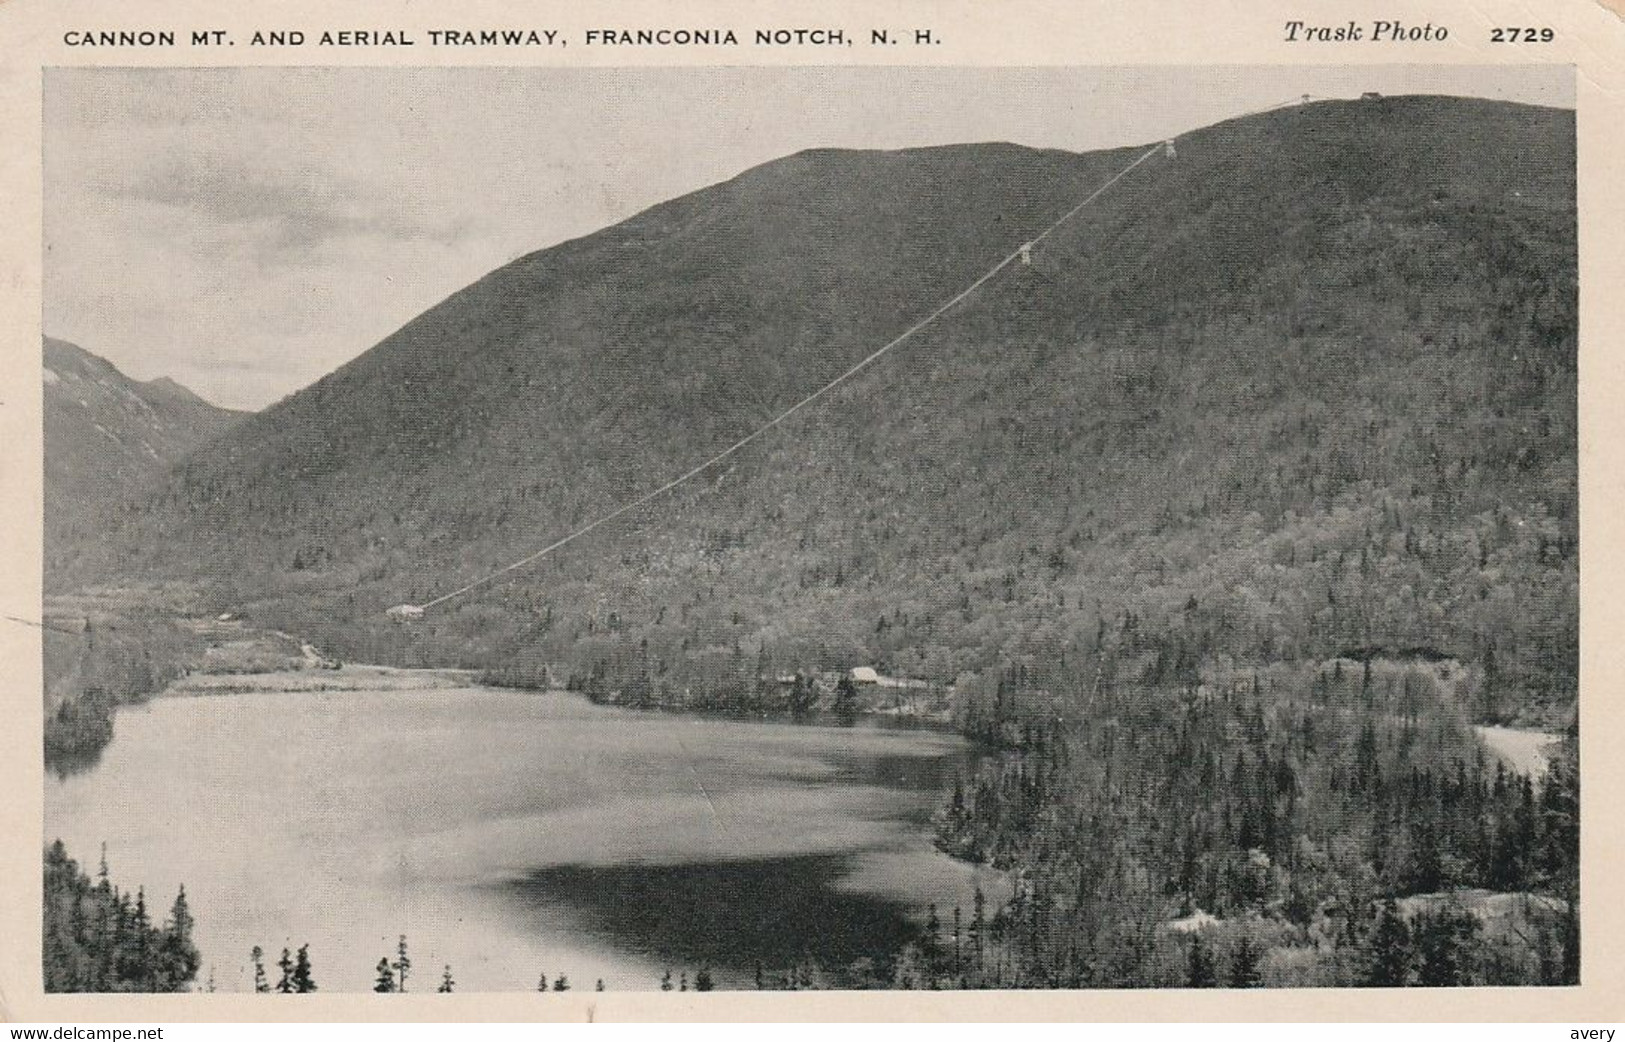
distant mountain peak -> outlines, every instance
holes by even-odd
[[[156,396],[161,396],[173,401],[210,408],[237,415],[244,415],[242,411],[218,406],[191,389],[168,376],[161,376],[144,382],[143,386]]]
[[[170,378],[134,381],[106,359],[69,342],[46,336],[43,341],[46,537],[50,545],[70,531],[93,531],[99,520],[149,491],[177,461],[239,421],[241,413],[216,407]]]

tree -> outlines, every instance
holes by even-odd
[[[1414,934],[1415,945],[1419,953],[1418,982],[1425,987],[1453,987],[1472,983],[1472,966],[1473,944],[1480,931],[1480,923],[1475,915],[1463,908],[1444,906],[1432,912],[1418,914]]]
[[[664,992],[668,992],[673,990],[673,984],[671,971],[668,968],[664,973],[660,983],[660,990]]]
[[[48,992],[174,992],[183,990],[195,977],[202,960],[191,940],[193,921],[182,892],[169,919],[159,928],[150,923],[142,890],[133,899],[111,884],[104,867],[94,885],[58,840],[45,851],[43,891],[42,982]]]
[[[605,991],[605,985],[603,979],[599,978],[596,982],[595,991],[601,992]]]
[[[555,992],[562,992],[570,990],[570,985],[566,975],[560,974],[553,982],[552,990]]]
[[[183,883],[179,889],[171,910],[170,928],[177,940],[182,943],[189,943],[196,922],[190,913]]]
[[[972,950],[978,971],[984,967],[984,953],[986,930],[986,898],[981,886],[976,885],[973,896],[973,914],[970,928],[971,934]]]
[[[300,946],[297,952],[293,975],[294,992],[302,994],[315,992],[318,988],[312,977],[312,966],[309,956],[307,943]]]
[[[251,949],[251,962],[253,970],[253,988],[255,993],[269,993],[270,987],[264,965],[264,951],[258,944]]]
[[[397,990],[401,993],[407,992],[407,982],[411,965],[411,961],[408,954],[407,936],[402,933],[399,937],[397,948],[397,958],[391,965],[395,971],[397,979]]]
[[[1214,961],[1200,930],[1190,934],[1190,942],[1187,954],[1187,983],[1190,988],[1215,988],[1218,983]]]
[[[376,968],[376,976],[373,991],[377,993],[395,993],[397,989],[394,975],[387,956],[381,957]]]
[[[1401,987],[1409,985],[1412,959],[1411,933],[1394,900],[1390,897],[1383,906],[1374,931],[1363,984],[1375,987]]]
[[[796,716],[803,716],[809,713],[817,702],[817,692],[809,678],[802,674],[798,673],[793,681],[788,699],[790,712]]]
[[[145,965],[151,948],[151,921],[148,913],[144,896],[144,887],[138,887],[132,924],[134,964],[138,969]]]
[[[858,704],[856,686],[849,675],[843,675],[837,683],[833,708],[839,722],[844,726],[849,726],[855,722]]]
[[[714,990],[714,982],[708,967],[702,966],[697,973],[694,984],[695,990],[701,992],[708,992]]]
[[[1232,950],[1227,984],[1233,988],[1256,988],[1262,985],[1262,976],[1260,972],[1260,964],[1263,952],[1247,933],[1242,933]]]
[[[453,993],[455,984],[449,964],[445,964],[442,979],[437,990],[438,993]]]
[[[156,971],[169,980],[179,983],[193,979],[201,964],[201,955],[191,940],[195,921],[189,910],[183,884],[172,906],[170,918],[159,944],[159,966]]]
[[[293,974],[294,968],[291,951],[285,946],[277,963],[282,973],[276,988],[277,992],[284,994],[291,994],[294,990]]]
[[[539,977],[538,984],[536,990],[543,993],[548,992],[548,978],[544,970]]]

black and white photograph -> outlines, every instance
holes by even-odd
[[[1581,984],[1580,566],[1576,74],[1572,64],[1413,65],[429,67],[61,67],[42,70],[43,766],[41,987],[51,993],[439,993],[711,991],[1566,988]]]

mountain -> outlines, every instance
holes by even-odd
[[[1577,649],[1575,169],[1573,112],[1466,99],[1419,96],[1316,104],[1218,124],[1180,137],[1175,158],[1157,154],[917,337],[718,468],[551,557],[400,626],[382,616],[389,604],[420,603],[531,552],[714,454],[927,315],[1138,157],[1144,148],[1077,154],[988,143],[881,153],[817,150],[790,156],[500,268],[426,312],[359,358],[187,457],[144,507],[47,576],[54,585],[171,576],[212,584],[218,599],[354,657],[490,666],[519,681],[555,668],[629,701],[744,685],[773,671],[867,664],[940,683],[1019,666],[1054,669],[1051,687],[1119,668],[1149,681],[1338,654],[1423,654],[1470,668],[1484,718],[1512,718],[1573,702]]]
[[[54,560],[70,545],[105,526],[108,513],[147,495],[169,468],[195,448],[233,426],[244,414],[216,407],[167,377],[141,383],[126,376],[108,361],[73,344],[46,336],[43,341],[44,483],[47,555]]]

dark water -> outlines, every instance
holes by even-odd
[[[851,858],[834,855],[809,856],[668,865],[560,866],[542,869],[508,886],[519,899],[541,910],[563,909],[583,931],[618,950],[634,952],[660,964],[677,968],[709,967],[723,984],[753,981],[756,966],[772,973],[807,964],[843,967],[865,957],[882,961],[921,933],[909,902],[878,895],[843,891],[839,884],[852,870]]]
[[[994,892],[1002,884],[934,850],[929,820],[971,754],[958,737],[929,731],[746,722],[612,709],[569,696],[471,689],[267,694],[162,699],[120,713],[116,736],[96,768],[46,784],[46,839],[62,837],[75,857],[92,865],[104,839],[116,882],[143,886],[164,908],[183,882],[198,920],[198,941],[221,989],[249,987],[248,950],[309,944],[323,991],[367,990],[377,962],[405,932],[424,982],[449,962],[463,990],[531,990],[540,973],[567,974],[577,987],[656,988],[665,969],[694,971],[706,963],[722,983],[746,986],[756,967],[883,956],[917,930],[927,904],[968,906],[976,884]]]

